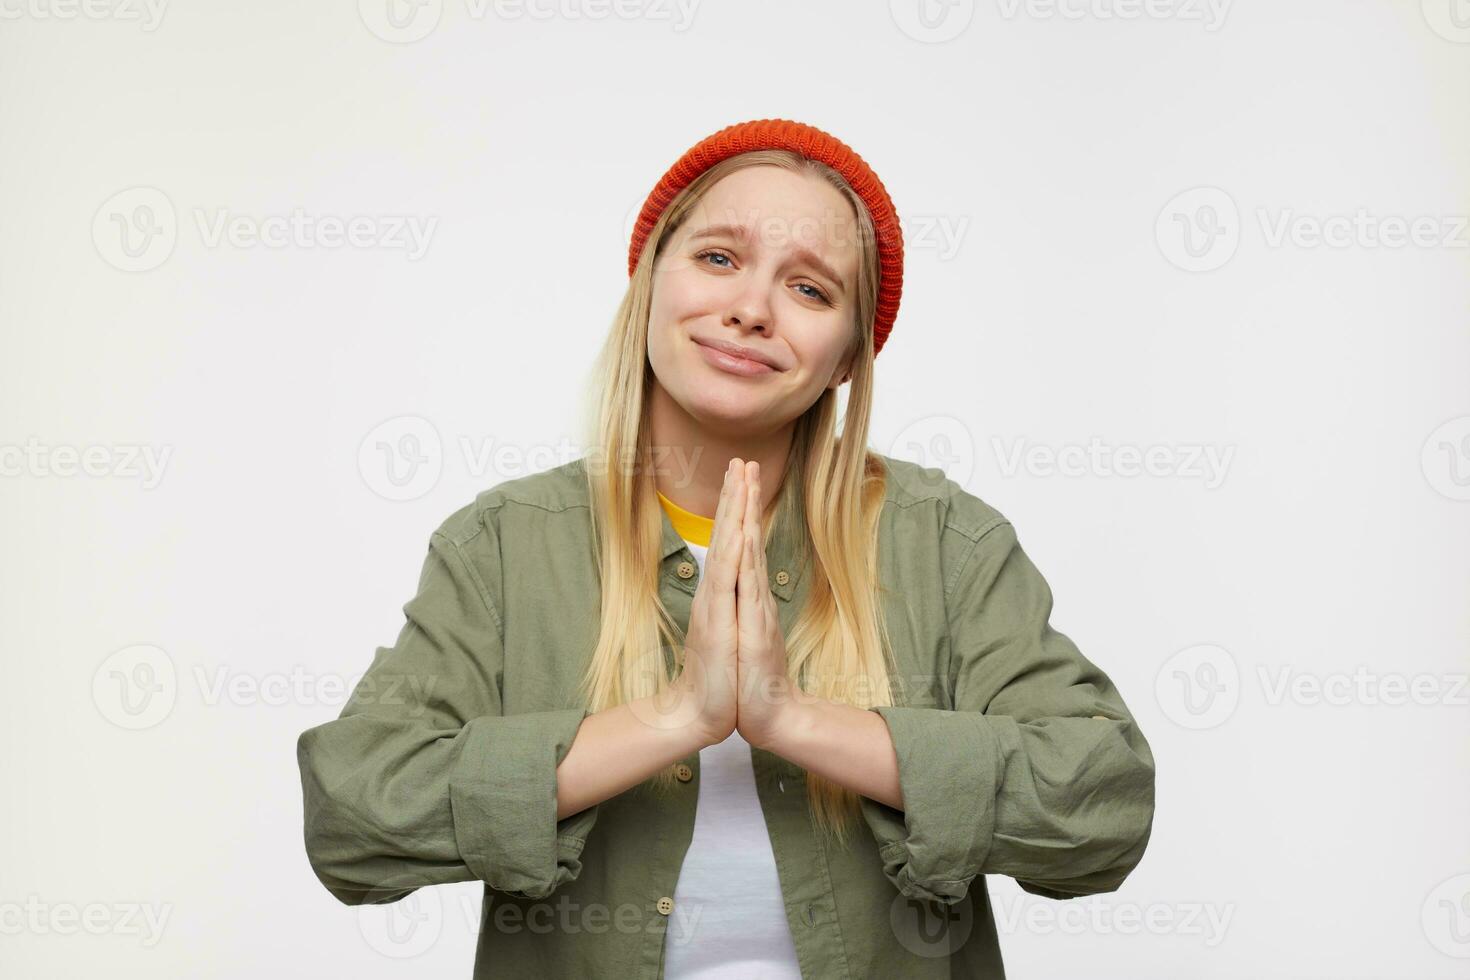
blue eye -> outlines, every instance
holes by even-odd
[[[831,300],[823,290],[808,283],[798,283],[799,287],[812,290],[813,294],[802,294],[808,298],[814,299],[827,305],[832,305]],[[718,257],[729,261],[729,257],[722,252],[711,249],[699,251],[694,257],[696,262],[711,257]],[[730,268],[730,265],[720,266],[716,265],[717,268]]]
[[[823,291],[816,287],[809,284],[802,283],[797,285],[805,288],[812,289],[815,294],[812,298],[818,299],[820,301],[830,304],[830,300]]]

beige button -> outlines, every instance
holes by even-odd
[[[790,579],[789,573],[785,570],[781,570],[776,573],[775,578],[777,585],[787,585]]]
[[[689,765],[680,763],[676,769],[676,776],[680,781],[687,782],[691,780],[693,775],[693,770]]]
[[[684,579],[690,579],[695,573],[695,566],[691,563],[687,561],[682,561],[677,568],[677,574]]]
[[[672,912],[673,906],[673,901],[671,897],[666,896],[660,898],[657,903],[657,909],[661,914],[668,915]]]

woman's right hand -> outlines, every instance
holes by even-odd
[[[699,706],[697,721],[705,746],[722,742],[736,729],[738,632],[736,614],[737,587],[748,486],[745,478],[746,462],[735,457],[727,467],[705,561],[705,567],[692,602],[683,668],[674,685]]]

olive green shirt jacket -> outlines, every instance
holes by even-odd
[[[675,793],[658,793],[650,781],[558,821],[556,772],[588,711],[573,699],[598,637],[600,588],[591,530],[584,458],[483,491],[433,531],[417,588],[394,646],[379,649],[339,717],[307,730],[297,740],[307,858],[325,889],[348,906],[393,902],[424,886],[477,879],[485,883],[474,977],[662,977],[665,934],[672,906],[681,864],[692,837],[699,783],[698,753],[678,762]],[[827,845],[808,815],[804,770],[767,751],[753,748],[753,769],[803,977],[1004,977],[985,874],[1006,875],[1034,895],[1060,900],[1116,890],[1140,860],[1153,827],[1155,770],[1151,749],[1110,678],[1049,623],[1053,595],[1006,517],[935,470],[881,455],[890,473],[879,528],[880,596],[893,649],[892,706],[877,706],[895,745],[904,811],[861,796],[861,819],[847,848]],[[768,570],[783,629],[789,632],[810,581],[799,534],[778,520],[768,547]],[[664,522],[659,595],[681,628],[686,628],[699,576],[691,553],[660,507]]]

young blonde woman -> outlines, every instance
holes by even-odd
[[[397,643],[380,649],[340,717],[303,732],[298,742],[309,863],[330,893],[348,905],[397,902],[424,886],[477,879],[485,884],[474,977],[992,977],[1005,975],[984,874],[1009,875],[1030,893],[1058,900],[1116,890],[1142,857],[1153,825],[1154,765],[1150,747],[1110,679],[1049,623],[1053,595],[1004,516],[942,474],[866,448],[876,359],[898,313],[903,258],[897,216],[881,181],[849,147],[814,126],[768,118],[730,126],[696,143],[659,181],[642,209],[629,252],[630,284],[602,354],[590,452],[579,460],[484,491],[436,529]],[[839,435],[836,395],[851,383]]]

